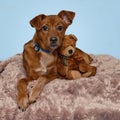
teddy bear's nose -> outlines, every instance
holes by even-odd
[[[73,50],[70,50],[68,51],[70,55],[71,54],[73,53]]]

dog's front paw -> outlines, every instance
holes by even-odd
[[[35,94],[31,92],[29,96],[29,102],[30,104],[35,103],[37,98],[38,98],[39,95]]]
[[[21,111],[22,109],[22,112],[24,112],[28,106],[29,104],[29,102],[28,95],[18,95],[17,101],[18,107]]]

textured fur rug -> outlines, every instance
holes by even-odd
[[[62,80],[58,79],[54,80],[45,86],[45,87],[37,102],[29,106],[29,107],[25,112],[21,112],[17,107],[16,100],[17,91],[16,86],[19,79],[25,77],[25,73],[24,69],[22,65],[22,56],[23,55],[19,54],[5,61],[1,62],[0,63],[0,120],[120,120],[120,60],[117,59],[107,55],[92,55],[92,56],[94,60],[92,64],[96,66],[97,66],[97,72],[96,76],[88,78],[83,78],[76,80]],[[33,85],[35,81],[31,83],[30,83],[28,87],[29,91]]]

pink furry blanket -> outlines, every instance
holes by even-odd
[[[94,60],[92,64],[96,66],[97,66],[97,72],[96,76],[88,78],[83,78],[76,80],[62,80],[58,79],[54,80],[45,86],[45,87],[37,102],[29,106],[29,107],[25,112],[21,112],[18,108],[16,103],[16,99],[17,91],[16,86],[19,79],[25,77],[25,73],[24,69],[22,65],[22,56],[23,55],[19,54],[5,61],[1,62],[0,63],[0,120],[120,120],[120,60],[116,59],[111,56],[105,55],[92,55],[92,56]],[[30,89],[31,88],[33,83],[30,83],[28,89]]]

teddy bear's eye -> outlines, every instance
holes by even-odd
[[[58,27],[57,25],[57,30],[61,31],[63,28],[60,24]]]

